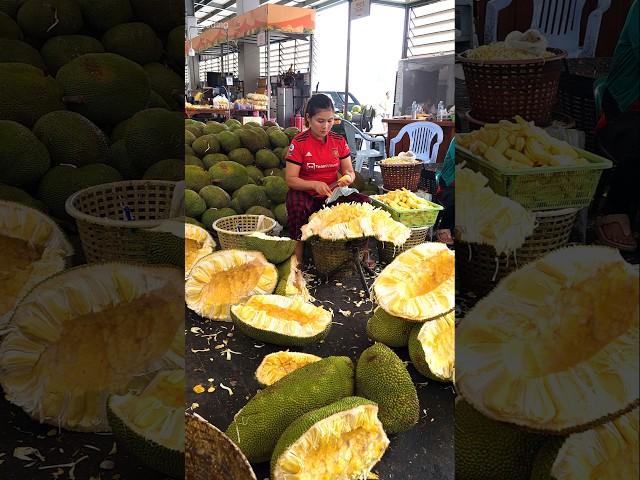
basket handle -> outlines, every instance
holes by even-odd
[[[266,217],[263,215],[259,215],[258,222],[257,220],[256,230],[258,230],[258,231],[262,229],[265,222]]]

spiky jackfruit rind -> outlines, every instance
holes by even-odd
[[[382,343],[390,347],[398,348],[407,346],[409,342],[409,337],[416,323],[406,321],[400,318],[388,314],[381,308],[377,307],[374,311],[372,317],[368,320],[366,329],[368,337],[377,342]]]
[[[277,295],[258,295],[252,297],[247,304],[235,305],[231,307],[231,317],[234,324],[242,333],[256,340],[264,342],[283,346],[300,347],[317,343],[326,337],[330,329],[332,316],[330,312],[306,302],[298,297],[288,297]],[[301,315],[312,315],[317,317],[317,325],[312,334],[303,335],[299,332],[284,333],[274,328],[287,329],[288,320],[282,320],[277,317],[270,316],[260,307],[264,305],[265,309],[275,305],[290,312],[295,312]],[[259,321],[270,317],[272,329],[256,327],[253,323],[255,318]],[[256,306],[250,310],[251,317],[245,318],[247,306]]]
[[[353,363],[349,357],[334,357],[325,358],[296,370],[272,385],[258,392],[234,417],[233,421],[225,432],[240,448],[250,462],[255,463],[269,461],[280,436],[293,421],[309,411],[328,405],[342,398],[352,396],[354,388],[353,371]]]
[[[419,403],[416,388],[402,360],[388,347],[381,343],[377,343],[363,351],[357,363],[356,372],[356,394],[377,403],[379,407],[379,417],[387,433],[391,434],[406,431],[418,422],[419,416]]]
[[[313,410],[301,416],[292,423],[287,428],[280,437],[275,447],[271,460],[271,472],[273,480],[280,480],[287,477],[279,475],[278,468],[278,463],[282,455],[294,444],[310,430],[319,424],[329,421],[332,416],[349,411],[362,411],[365,406],[377,411],[377,404],[364,398],[354,396],[344,398],[324,407]],[[378,457],[357,474],[361,475],[367,475],[373,467],[382,457],[386,448],[389,444],[389,441],[378,419],[379,433],[383,445],[382,452]],[[332,459],[327,459],[329,463]]]
[[[245,237],[246,244],[249,250],[256,250],[261,252],[264,254],[268,261],[274,264],[279,264],[284,262],[292,256],[295,250],[296,245],[296,241],[291,239],[279,237],[274,237],[259,233],[255,233]]]
[[[495,289],[469,312],[456,331],[456,388],[473,407],[492,419],[512,423],[535,431],[558,435],[580,432],[605,423],[636,407],[639,402],[638,356],[639,331],[638,304],[626,300],[638,296],[638,274],[614,249],[595,246],[581,246],[556,250],[514,272],[502,280]],[[509,359],[500,356],[508,351]],[[515,399],[508,404],[504,399]]]

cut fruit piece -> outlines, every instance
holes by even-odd
[[[443,317],[414,327],[409,340],[409,354],[416,370],[427,377],[438,381],[451,382],[454,377],[455,353],[455,313],[451,312]]]
[[[184,251],[185,274],[188,274],[192,267],[203,257],[213,252],[216,246],[212,237],[206,229],[190,224],[185,224],[184,227],[185,242]]]
[[[392,219],[388,212],[374,207],[369,204],[349,203],[342,203],[330,207],[326,207],[310,216],[307,224],[302,227],[302,241],[316,236],[328,240],[346,240],[367,237],[374,237],[382,242],[390,242],[397,246],[402,245],[409,238],[411,231],[408,227]]]
[[[185,468],[184,455],[185,431],[184,426],[185,377],[184,369],[159,372],[154,379],[140,394],[113,395],[108,399],[107,414],[109,424],[119,445],[131,452],[142,462],[149,467],[176,478],[183,477]]]
[[[294,421],[284,432],[278,441],[272,457],[271,468],[273,480],[306,479],[348,480],[366,478],[375,464],[379,462],[390,443],[378,417],[378,408],[375,403],[360,397],[347,397],[324,407],[311,411]]]
[[[148,263],[156,264],[173,265],[184,268],[184,257],[186,249],[185,230],[185,222],[176,220],[165,220],[161,224],[154,228],[142,230],[144,240],[146,247]]]
[[[186,413],[185,423],[186,443],[185,458],[186,462],[184,474],[185,480],[223,479],[228,480],[256,480],[256,477],[248,461],[240,449],[221,431],[197,414]]]
[[[406,431],[418,422],[420,411],[416,388],[404,364],[394,351],[382,343],[377,343],[363,351],[357,363],[356,372],[356,394],[376,402],[379,407],[379,417],[386,432],[391,434]]]
[[[203,257],[192,267],[187,277],[185,288],[185,300],[189,308],[203,317],[214,320],[230,321],[230,306],[246,301],[251,295],[262,294],[268,294],[274,291],[277,281],[277,269],[267,261],[262,253],[258,252],[235,250],[222,250]]]
[[[452,311],[455,305],[455,262],[454,253],[441,243],[422,243],[402,253],[397,257],[383,270],[374,283],[373,287],[376,298],[379,304],[388,314],[408,320],[419,322],[433,319]]]
[[[321,358],[315,355],[299,352],[280,351],[266,355],[263,359],[256,371],[256,379],[263,385],[269,386],[276,382],[290,373],[308,364],[321,360]]]
[[[521,427],[487,418],[475,409],[461,397],[457,397],[455,401],[455,433],[454,437],[456,478],[468,480],[479,480],[494,479],[498,480],[523,479],[529,479],[533,466],[534,459],[538,450],[548,440],[549,436],[533,433]]]
[[[295,255],[292,255],[288,260],[278,265],[278,276],[279,280],[274,293],[281,295],[293,297],[298,296],[307,301],[312,301],[314,300],[307,289],[306,282],[299,267],[298,261]]]
[[[275,264],[279,264],[285,261],[293,255],[296,245],[296,241],[289,238],[271,236],[260,232],[256,232],[246,237],[247,250],[254,250],[262,252],[268,261]]]
[[[548,480],[555,479],[559,480],[608,479],[636,479],[640,477],[639,458],[639,422],[638,407],[613,421],[604,424],[591,430],[571,435],[565,440],[552,440],[542,448],[537,457],[530,480]]]
[[[367,335],[373,340],[384,344],[390,347],[402,347],[407,346],[412,329],[416,326],[414,322],[409,322],[389,314],[377,306],[371,318],[367,321]]]
[[[310,411],[330,404],[346,397],[352,396],[354,387],[353,364],[349,357],[328,357],[295,370],[274,384],[258,392],[235,416],[233,421],[225,433],[239,446],[250,462],[265,462],[270,459],[278,439],[290,424],[299,417]]]
[[[41,212],[18,203],[4,201],[0,201],[0,264],[2,268],[0,275],[0,329],[5,326],[18,301],[22,297],[38,283],[50,276],[59,272],[65,268],[67,258],[73,255],[73,248],[55,222],[50,218]]]
[[[165,267],[151,267],[109,263],[88,265],[68,270],[53,276],[39,284],[19,302],[8,326],[8,333],[0,345],[0,381],[8,400],[22,408],[36,420],[72,430],[85,431],[108,431],[106,404],[108,395],[128,393],[131,381],[141,381],[140,377],[156,370],[183,367],[176,359],[172,347],[176,342],[178,328],[184,328],[183,286],[184,278],[181,269]]]
[[[312,344],[325,338],[331,326],[332,314],[321,307],[314,306],[298,297],[288,297],[277,295],[254,295],[246,303],[232,306],[231,311],[232,320],[241,332],[250,337],[260,341],[286,346],[302,346]]]
[[[612,248],[583,246],[557,250],[510,274],[462,320],[456,331],[456,387],[465,399],[486,416],[537,430],[560,434],[577,432],[605,422],[637,405],[639,394],[639,346],[638,273]]]

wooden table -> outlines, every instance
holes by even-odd
[[[443,140],[439,147],[436,163],[442,163],[451,141],[455,133],[455,122],[448,120],[444,121],[431,121],[441,127],[443,131]],[[421,119],[416,120],[404,118],[390,118],[381,120],[387,124],[388,130],[386,141],[387,154],[389,155],[390,139],[395,138],[401,129],[408,124],[419,121],[426,121]],[[396,145],[396,154],[405,151],[409,151],[409,137],[405,134],[401,140]]]
[[[210,116],[219,115],[225,117],[226,119],[230,118],[230,109],[199,108],[193,108],[185,107],[184,112],[186,118],[191,118],[196,115],[206,115]]]

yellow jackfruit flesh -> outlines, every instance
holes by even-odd
[[[272,480],[347,480],[365,478],[385,452],[389,442],[381,423],[377,418],[378,408],[375,403],[359,397],[348,397],[327,406],[312,411],[302,416],[292,423],[282,435],[276,445],[272,459]]]
[[[209,233],[204,228],[194,225],[185,223],[184,227],[185,237],[185,254],[185,274],[186,276],[196,262],[203,257],[213,252],[215,246],[215,242]]]
[[[377,300],[381,308],[391,315],[412,321],[421,322],[438,317],[451,311],[455,304],[455,263],[454,254],[443,243],[422,243],[404,252],[397,257],[383,270],[374,283],[373,288]]]
[[[108,395],[126,393],[131,383],[139,382],[142,376],[161,368],[183,368],[182,359],[172,350],[183,324],[183,275],[179,269],[163,267],[145,267],[111,263],[84,266],[62,272],[41,283],[20,301],[10,322],[7,334],[0,345],[0,381],[8,400],[22,408],[36,420],[72,430],[93,431],[107,431],[106,403]]]
[[[269,294],[275,289],[278,278],[276,267],[267,262],[263,254],[259,252],[234,250],[222,250],[203,257],[193,266],[187,277],[185,285],[185,300],[188,308],[208,319],[230,321],[230,306],[244,301],[254,294]]]
[[[487,417],[537,430],[555,433],[573,433],[600,424],[632,408],[637,404],[639,396],[639,346],[638,274],[614,249],[582,246],[555,251],[509,275],[462,320],[456,332],[456,387],[464,398]]]
[[[455,359],[455,312],[450,313],[433,321],[427,322],[421,325],[416,325],[410,336],[409,343],[409,351],[410,357],[416,369],[425,376],[436,380],[448,382],[453,380]]]
[[[6,325],[18,300],[22,297],[38,283],[50,276],[63,270],[67,258],[73,255],[73,249],[55,222],[39,211],[17,203],[0,201],[0,264],[2,268],[0,275],[0,329]]]
[[[266,355],[263,359],[256,371],[256,378],[258,382],[264,385],[271,385],[293,371],[306,365],[320,360],[322,358],[315,355],[299,352],[280,351]]]

